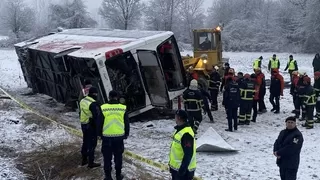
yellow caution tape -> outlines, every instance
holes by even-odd
[[[11,95],[2,88],[0,86],[0,90],[4,93],[9,97],[23,108],[38,116],[55,124],[65,129],[70,133],[77,136],[82,137],[82,133],[81,131],[76,129],[57,122],[57,121],[45,116],[33,109],[29,106],[23,102],[17,99]],[[131,158],[147,164],[154,167],[164,171],[169,171],[169,166],[162,163],[156,162],[152,160],[145,158],[129,151],[125,150],[124,153],[124,155]],[[202,180],[202,179],[198,177],[194,177],[193,180]]]

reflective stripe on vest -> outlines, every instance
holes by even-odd
[[[185,133],[189,133],[194,139],[194,133],[191,127],[185,127],[177,133],[175,132],[174,136],[173,134],[173,139],[171,144],[171,148],[169,158],[169,164],[170,168],[174,169],[174,170],[178,171],[180,167],[184,156],[184,152],[181,143],[181,139]],[[193,149],[193,153],[192,158],[188,167],[188,169],[190,172],[195,171],[196,167],[196,142],[194,141]]]
[[[274,60],[274,59],[271,58],[270,60],[271,62],[271,69],[275,69],[279,68],[278,65],[279,59],[278,58]]]
[[[101,107],[101,109],[105,119],[104,118],[103,129],[103,133],[102,133],[104,137],[120,137],[125,135],[124,124],[124,115],[126,110],[126,106],[121,104],[103,104]]]
[[[259,67],[260,59],[256,59],[253,64],[253,68],[256,69],[261,67]]]
[[[306,101],[305,99],[305,104],[308,105],[316,105],[317,100],[316,99],[316,94],[315,93],[313,94],[309,96],[310,95],[305,95]]]
[[[250,92],[253,94],[254,92],[255,94],[255,90],[251,89],[240,89],[242,97],[241,95],[241,99],[244,100],[253,100],[253,97],[255,96],[253,96],[250,98],[247,97],[247,93]]]
[[[289,59],[288,66],[288,70],[292,70],[290,71],[295,70],[295,60],[291,60],[291,62]]]
[[[88,124],[90,119],[91,117],[92,119],[92,113],[89,108],[91,104],[92,103],[96,101],[92,98],[88,96],[84,97],[80,102],[80,120],[81,124]]]
[[[203,100],[191,99],[188,99],[184,100],[184,103],[189,103],[187,102],[196,103],[197,107],[196,109],[189,109],[187,105],[186,110],[189,111],[197,111],[201,110],[201,109],[203,106]]]

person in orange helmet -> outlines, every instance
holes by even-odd
[[[266,92],[266,85],[264,72],[263,74],[260,68],[256,68],[254,71],[256,75],[256,82],[258,86],[259,84],[259,90],[258,111],[259,114],[267,112],[266,106],[264,100],[264,99]]]
[[[298,95],[297,93],[298,83],[299,79],[299,75],[298,71],[293,71],[292,74],[291,82],[290,93],[292,95],[293,99],[293,103],[295,108],[292,112],[293,113],[297,112],[296,111],[295,109],[299,109],[299,108],[296,104],[296,99],[300,97]]]
[[[314,108],[316,104],[317,99],[316,98],[316,94],[314,89],[311,85],[311,78],[307,76],[303,78],[303,83],[306,85],[305,92],[303,99],[303,106],[305,107],[307,119],[306,118],[306,123],[301,126],[308,128],[306,129],[312,129],[314,126],[314,119],[313,121],[314,116],[313,111],[314,113]]]
[[[270,96],[269,100],[273,107],[273,108],[270,110],[276,114],[280,113],[280,96],[283,96],[284,82],[283,76],[279,74],[279,70],[277,69],[273,69],[272,72],[271,80],[270,91]]]

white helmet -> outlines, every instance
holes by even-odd
[[[219,70],[219,67],[218,66],[214,66],[214,68],[215,70]]]
[[[302,76],[304,76],[308,74],[304,71],[299,71],[299,75]]]
[[[197,90],[198,88],[198,84],[197,80],[193,79],[194,80],[191,80],[189,88],[192,90]]]

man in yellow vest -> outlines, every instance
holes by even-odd
[[[80,102],[80,118],[81,126],[83,134],[83,142],[81,151],[82,157],[82,166],[86,165],[87,163],[89,168],[99,167],[101,165],[98,163],[94,163],[94,154],[97,143],[97,137],[98,133],[97,128],[98,124],[102,121],[100,108],[97,102],[96,101],[98,96],[98,92],[97,88],[93,87],[92,86],[89,90],[89,94],[83,98]]]
[[[172,180],[192,180],[196,169],[196,145],[195,140],[194,133],[191,127],[188,123],[188,115],[186,111],[182,110],[177,110],[176,113],[175,118],[177,126],[175,126],[176,131],[174,133],[169,156],[169,162],[170,172],[172,176]]]
[[[273,55],[272,59],[271,57],[269,61],[268,68],[268,69],[270,73],[272,69],[279,69],[280,67],[280,62],[276,55],[277,54],[273,54]]]
[[[253,70],[254,69],[260,68],[261,70],[261,66],[263,58],[261,55],[258,59],[254,60],[253,66]]]
[[[118,97],[118,93],[112,90],[109,94],[109,102],[106,104],[102,104],[101,108],[104,118],[101,137],[102,137],[102,152],[104,160],[104,164],[105,180],[112,180],[112,174],[111,176],[112,166],[112,156],[114,156],[115,167],[116,173],[116,180],[122,180],[124,176],[122,174],[122,160],[124,149],[124,141],[129,135],[130,126],[129,123],[129,119],[126,110],[126,106],[119,103]]]
[[[288,63],[285,69],[285,71],[289,70],[288,71],[290,75],[291,78],[292,76],[292,72],[294,71],[298,71],[298,66],[296,60],[294,60],[292,54],[291,56],[290,54]]]

